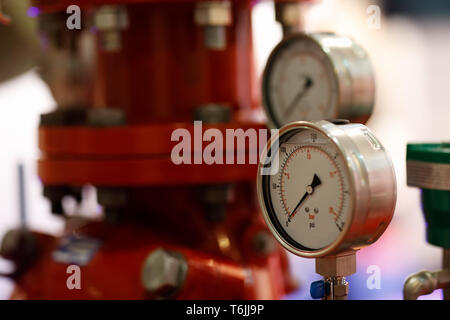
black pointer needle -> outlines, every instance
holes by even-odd
[[[314,189],[320,185],[321,185],[321,181],[317,174],[314,174],[313,180],[311,184],[308,186],[307,186],[305,194],[303,196],[295,208],[289,216],[287,222],[288,224],[295,215],[297,210],[306,199],[306,198],[314,192]]]
[[[298,103],[304,96],[308,91],[308,89],[312,87],[313,83],[312,79],[308,76],[304,78],[306,79],[304,86],[303,87],[297,94],[292,101],[287,109],[284,114],[285,116],[289,116],[295,108],[295,107]]]

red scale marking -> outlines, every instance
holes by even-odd
[[[341,213],[343,206],[343,179],[341,174],[336,165],[328,154],[320,148],[312,146],[305,147],[300,147],[290,154],[286,160],[283,170],[282,177],[285,173],[286,168],[287,169],[292,158],[295,155],[299,152],[304,153],[305,149],[307,151],[307,155],[311,155],[311,151],[316,151],[320,152],[325,155],[325,157],[329,160],[331,164],[336,170],[336,172],[339,178],[339,185],[340,195],[339,200],[340,200],[339,204],[339,208],[338,212]],[[286,199],[285,199],[283,187],[284,180],[285,179],[281,178],[280,186],[281,192],[281,196],[282,204],[286,212],[291,213],[286,203]],[[334,210],[335,219],[336,221],[340,214],[337,214]]]

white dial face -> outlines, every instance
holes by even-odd
[[[269,177],[267,185],[270,194],[271,206],[268,211],[280,235],[297,248],[308,251],[321,249],[327,247],[336,241],[351,217],[351,193],[348,172],[345,159],[331,140],[320,132],[312,129],[302,129],[286,141],[281,140],[279,161],[280,165],[278,173]]]
[[[275,51],[270,59],[265,73],[264,86],[265,103],[270,117],[276,126],[280,127],[290,122],[302,120],[314,120],[333,119],[337,117],[337,105],[338,87],[332,63],[330,59],[315,41],[304,37],[289,40]]]

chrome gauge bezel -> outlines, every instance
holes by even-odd
[[[313,250],[307,248],[290,237],[281,225],[274,210],[270,194],[270,175],[261,174],[264,161],[259,162],[257,180],[257,192],[264,219],[271,232],[283,247],[289,251],[299,256],[311,258],[324,256],[350,249],[357,249],[367,245],[377,240],[387,227],[392,217],[395,206],[395,200],[393,206],[390,198],[388,202],[391,209],[386,210],[382,225],[375,230],[365,227],[364,223],[368,220],[372,210],[370,206],[371,198],[370,182],[364,159],[353,151],[359,149],[341,126],[325,121],[312,122],[300,121],[286,125],[279,131],[279,135],[270,139],[261,155],[264,160],[277,139],[280,144],[301,129],[315,130],[327,137],[334,145],[343,158],[346,165],[344,169],[348,178],[350,197],[349,203],[350,207],[344,228],[333,242],[324,248]],[[395,190],[396,184],[392,163],[387,155],[387,172],[391,171]]]
[[[300,41],[308,41],[308,45],[312,45],[319,49],[325,60],[327,70],[331,70],[333,78],[330,81],[333,104],[326,107],[336,109],[327,119],[347,119],[353,122],[365,123],[369,118],[373,111],[375,96],[375,84],[373,68],[367,53],[363,48],[350,38],[336,35],[330,32],[320,32],[318,33],[309,34],[301,33],[293,34],[285,38],[274,48],[269,57],[263,72],[261,90],[262,88],[262,103],[270,127],[275,128],[279,128],[286,124],[283,119],[279,119],[275,111],[277,107],[272,102],[271,78],[273,73],[273,68],[288,47],[295,44]],[[321,119],[294,119],[292,120],[314,121],[323,120]],[[359,87],[360,83],[367,83],[367,86]]]
[[[333,79],[331,79],[331,86],[330,90],[334,90],[335,98],[335,104],[327,107],[330,108],[335,108],[336,111],[331,118],[338,118],[338,110],[336,107],[339,102],[339,82],[336,70],[331,58],[330,58],[321,45],[314,37],[304,34],[293,34],[282,40],[274,49],[271,53],[268,59],[263,73],[262,82],[262,91],[263,107],[270,123],[271,127],[279,128],[283,125],[274,112],[275,107],[272,103],[270,84],[271,77],[273,68],[279,57],[279,56],[283,54],[286,48],[292,45],[299,41],[308,41],[318,49],[326,60],[326,68],[332,71]]]

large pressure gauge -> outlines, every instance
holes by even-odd
[[[375,242],[386,229],[393,215],[396,199],[396,181],[392,163],[387,153],[381,144],[368,128],[360,124],[349,124],[343,121],[332,123],[327,121],[309,122],[300,121],[289,124],[281,129],[279,135],[270,139],[263,153],[257,179],[258,195],[266,223],[279,242],[289,251],[302,257],[320,257],[350,249],[357,249]]]
[[[350,38],[338,36],[332,33],[318,33],[309,35],[303,34],[296,34],[285,39],[274,49],[268,60],[263,77],[263,103],[270,125],[278,128],[290,122],[301,120],[347,119],[353,122],[364,123],[371,115],[374,103],[374,79],[371,64],[365,51]]]

